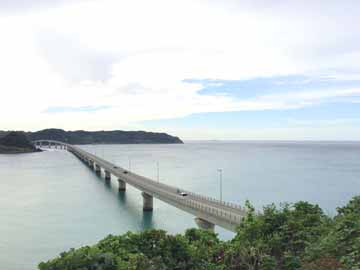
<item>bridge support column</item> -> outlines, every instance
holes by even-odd
[[[196,216],[195,221],[196,223],[200,229],[208,230],[213,231],[214,231],[214,229],[215,225],[212,223],[201,218],[197,217]]]
[[[119,187],[118,185],[118,190],[121,191],[126,191],[126,182],[122,181],[124,180],[118,179]]]
[[[101,168],[97,163],[95,166],[95,170],[96,174],[101,174]]]
[[[105,180],[108,182],[110,182],[111,178],[111,176],[110,172],[109,172],[105,170]]]
[[[153,196],[150,195],[144,192],[142,192],[143,200],[143,211],[153,211]]]
[[[93,171],[94,167],[94,162],[91,160],[89,160],[89,166]]]

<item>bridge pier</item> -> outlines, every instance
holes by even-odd
[[[150,195],[144,192],[142,192],[143,200],[143,211],[153,211],[153,196]]]
[[[119,178],[118,181],[119,184],[118,189],[120,191],[126,191],[126,182],[122,180]]]
[[[91,160],[89,160],[89,166],[93,171],[94,167],[94,162]]]
[[[95,166],[95,170],[96,174],[101,174],[101,168],[97,163]]]
[[[105,170],[105,180],[108,182],[110,182],[111,178],[111,173],[110,172]]]
[[[201,218],[197,217],[196,216],[195,221],[196,223],[200,229],[214,231],[214,229],[215,225],[212,223]]]

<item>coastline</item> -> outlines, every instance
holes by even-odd
[[[1,145],[0,146],[0,154],[24,154],[31,153],[42,152],[42,150],[38,149],[31,149],[15,147],[9,147]]]

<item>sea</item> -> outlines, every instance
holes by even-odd
[[[264,206],[274,203],[278,205],[285,202],[292,203],[302,200],[319,205],[325,213],[332,216],[336,214],[336,208],[344,205],[354,196],[360,194],[360,142],[238,141],[188,141],[184,144],[90,145],[81,145],[82,148],[127,169],[161,182],[205,195],[242,205],[248,200],[259,212]],[[110,234],[122,234],[128,231],[140,231],[153,228],[165,230],[173,234],[184,233],[186,229],[196,226],[193,216],[155,199],[153,213],[143,213],[141,192],[129,186],[126,192],[118,193],[117,182],[114,177],[109,185],[105,183],[103,176],[99,177],[70,153],[63,150],[49,149],[39,153],[12,155],[0,155],[0,270],[35,270],[40,261],[46,261],[69,249],[93,244]],[[222,240],[230,240],[234,234],[216,226],[216,232]],[[223,173],[221,182],[219,169]]]

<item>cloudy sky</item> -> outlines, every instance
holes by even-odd
[[[108,130],[113,129],[165,131],[187,139],[270,139],[359,140],[360,133],[360,2],[328,0],[308,1],[177,0],[26,0],[1,0],[0,8],[0,129],[35,130],[53,127],[68,129]]]

